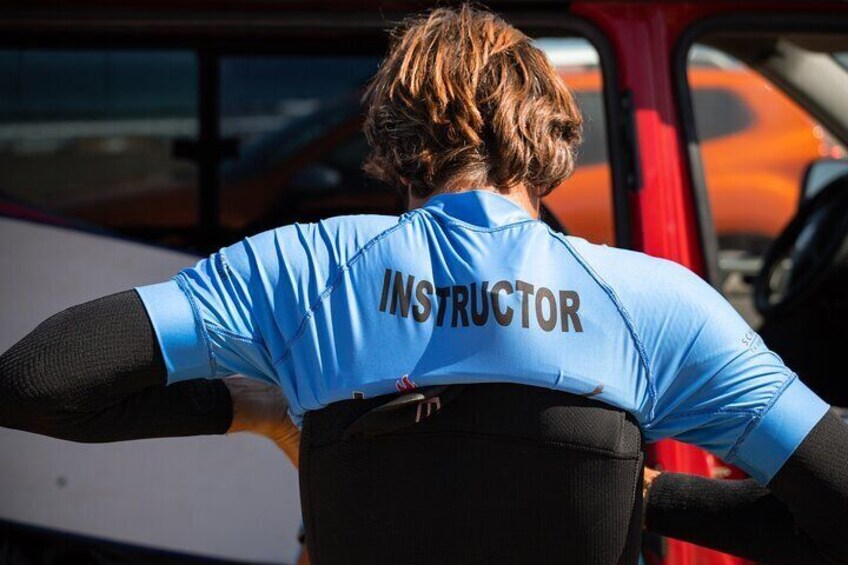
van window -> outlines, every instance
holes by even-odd
[[[607,150],[606,119],[603,100],[603,80],[598,52],[587,40],[580,38],[566,38],[544,37],[536,40],[537,46],[546,53],[564,81],[574,94],[584,119],[583,141],[577,152],[577,164],[574,174],[545,198],[544,203],[548,212],[567,233],[577,235],[595,243],[615,245],[614,217],[611,176]]]
[[[196,50],[34,49],[0,49],[0,213],[4,202],[28,206],[79,224],[103,228],[143,241],[206,253],[260,231],[294,222],[308,222],[335,215],[358,213],[398,214],[404,205],[397,187],[386,187],[366,177],[361,168],[368,149],[362,130],[361,94],[385,54],[336,54],[322,47],[322,53],[275,53],[203,54],[213,64],[200,66]],[[537,41],[574,92],[584,115],[584,143],[578,150],[576,173],[544,201],[547,220],[558,229],[601,243],[614,243],[613,214],[602,91],[603,85],[597,50],[582,38],[545,37]],[[201,112],[200,101],[217,98],[217,112]]]
[[[361,130],[363,113],[360,101],[366,84],[378,68],[380,57],[332,56],[238,56],[221,59],[221,134],[237,145],[236,155],[224,160],[220,168],[222,225],[228,231],[250,233],[294,222],[315,221],[328,216],[355,213],[398,213],[402,205],[393,191],[368,181],[360,168],[368,150]]]
[[[197,194],[196,167],[192,163],[175,159],[172,153],[173,141],[183,138],[194,139],[197,134],[197,67],[194,55],[187,51],[149,51],[31,50],[0,50],[0,200],[18,203],[144,239],[179,244],[183,233],[197,225]],[[149,195],[168,194],[169,205],[152,210],[142,205]]]
[[[398,213],[402,202],[395,187],[382,187],[365,177],[360,168],[368,149],[361,130],[362,110],[359,104],[364,85],[377,69],[380,57],[241,57],[222,58],[221,111],[222,134],[237,141],[239,154],[222,163],[221,205],[223,224],[227,230],[252,232],[295,221],[313,221],[329,215],[348,213]],[[572,87],[585,119],[584,143],[579,150],[576,174],[545,201],[550,218],[558,227],[592,240],[610,244],[614,241],[610,183],[602,97],[602,82],[597,52],[587,41],[577,38],[545,38],[538,40],[541,49],[549,55],[566,82]]]
[[[846,155],[844,147],[800,104],[758,72],[721,50],[696,44],[689,53],[687,72],[708,199],[717,240],[721,291],[753,328],[758,328],[761,321],[752,301],[752,283],[759,271],[764,252],[796,212],[804,174],[811,163],[825,157],[841,158]]]
[[[695,111],[696,127],[700,142],[703,142],[744,131],[752,125],[753,115],[746,103],[732,91],[719,88],[705,88],[692,91],[692,100]]]

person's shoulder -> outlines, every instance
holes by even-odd
[[[332,257],[338,267],[346,264],[377,240],[387,235],[402,224],[403,216],[397,216],[370,214],[359,214],[330,217],[308,225],[309,234],[299,236],[307,240],[311,237],[313,244],[313,250],[320,253],[324,250]]]
[[[322,220],[313,225],[316,230],[337,238],[356,249],[363,246],[401,223],[404,216],[398,216],[371,214],[357,214],[331,217]]]
[[[319,256],[324,255],[343,262],[374,239],[398,224],[402,217],[397,216],[370,214],[331,216],[316,222],[287,224],[246,238],[244,242],[257,249],[268,250],[290,254],[300,252]]]
[[[587,269],[592,272],[600,284],[620,301],[620,305],[639,317],[656,315],[659,310],[695,311],[700,310],[709,311],[724,302],[720,294],[705,280],[685,266],[670,260],[654,257],[642,252],[594,244],[575,237],[568,237],[568,242]]]
[[[337,273],[372,242],[399,225],[402,216],[377,215],[362,215],[333,216],[316,222],[288,224],[246,237],[230,246],[222,249],[215,259],[225,269],[234,269],[247,281],[258,277],[273,285],[282,277],[294,280],[318,280],[331,281]]]
[[[704,282],[695,273],[678,263],[667,259],[655,257],[642,252],[591,243],[583,239],[568,235],[565,239],[587,268],[595,272],[600,278],[609,283],[613,282],[629,286],[654,285],[659,284],[677,286],[681,283]]]

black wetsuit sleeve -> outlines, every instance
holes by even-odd
[[[166,386],[167,372],[151,323],[139,296],[133,289],[75,306],[52,316],[0,356],[0,426],[81,442],[104,442],[152,438],[226,433],[232,421],[232,401],[226,385],[221,380],[190,380]]]
[[[832,409],[820,421],[765,488],[752,480],[724,481],[673,473],[662,473],[651,485],[647,502],[645,522],[648,531],[687,541],[764,563],[787,564],[848,563],[848,455],[848,427]]]

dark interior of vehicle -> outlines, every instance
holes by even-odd
[[[771,243],[763,256],[763,263],[753,282],[753,303],[763,320],[758,330],[765,343],[815,391],[833,406],[848,406],[848,368],[842,350],[848,339],[848,171],[844,160],[821,159],[810,164],[799,188],[799,205],[794,217]],[[709,34],[699,40],[734,57],[758,72],[786,93],[835,137],[844,142],[848,136],[848,75],[845,71],[845,53],[848,49],[848,40],[843,33],[785,31],[729,30]]]
[[[754,286],[755,305],[764,318],[760,333],[767,345],[782,356],[783,360],[798,373],[809,386],[830,403],[839,406],[848,406],[848,379],[844,378],[845,365],[841,350],[848,337],[848,171],[830,181],[813,196],[803,199],[797,214],[766,252],[763,264]],[[775,274],[785,260],[790,264],[777,282]]]

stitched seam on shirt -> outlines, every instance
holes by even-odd
[[[483,233],[491,233],[498,232],[528,224],[529,223],[538,222],[540,221],[532,218],[521,220],[505,225],[488,228],[467,223],[449,220],[436,214],[429,213],[429,216],[439,223],[446,226],[455,227]]]
[[[656,392],[648,357],[631,317],[616,293],[608,283],[589,265],[587,260],[561,235],[548,228],[549,233],[556,239],[562,243],[584,269],[606,293],[609,298],[622,318],[635,345],[641,362],[645,369],[648,383],[648,394],[650,402],[648,421],[645,425],[647,429],[653,419],[656,405]]]
[[[220,276],[222,280],[226,280],[232,276],[232,269],[230,265],[224,248],[219,250],[218,255],[219,262],[215,266],[217,272],[220,265],[219,277]]]
[[[206,326],[209,331],[223,336],[253,344],[265,347],[264,341],[260,338],[255,338],[237,333],[212,323],[207,323]]]
[[[723,407],[714,409],[693,410],[679,413],[675,413],[673,417],[669,417],[667,421],[672,421],[686,417],[706,415],[705,416],[724,414],[756,415],[759,409],[755,408],[744,408]]]
[[[798,376],[793,372],[790,377],[781,385],[766,405],[757,410],[754,416],[728,453],[725,459],[731,462],[735,458],[736,454],[748,436],[761,421],[763,417],[780,397],[786,389]]]
[[[217,363],[212,350],[211,341],[208,336],[205,323],[202,318],[198,307],[187,285],[187,281],[182,273],[178,273],[174,278],[178,286],[186,297],[190,305],[197,328],[200,333],[206,349],[209,363],[210,371],[209,378],[214,378],[217,371]]]
[[[401,217],[398,223],[380,233],[364,244],[344,265],[340,267],[332,281],[319,295],[317,299],[312,303],[300,322],[296,330],[286,344],[286,348],[279,359],[274,362],[273,366],[275,370],[291,355],[293,344],[301,337],[305,330],[308,322],[312,317],[314,313],[341,283],[345,273],[373,247],[393,232],[410,223],[413,218],[420,213],[420,208],[408,214],[405,218]]]

